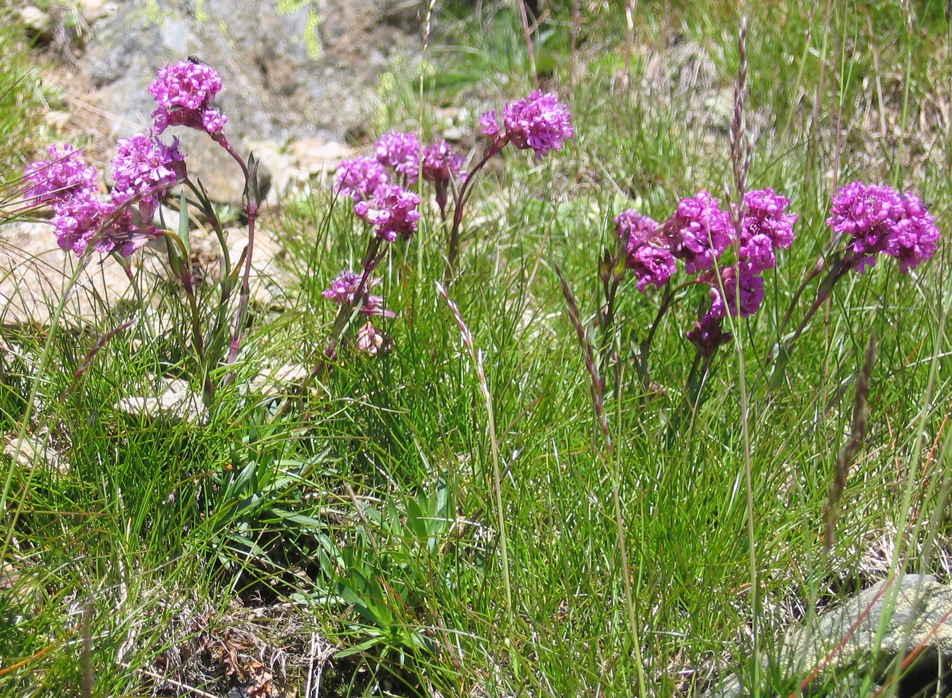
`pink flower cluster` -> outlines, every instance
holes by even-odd
[[[164,66],[158,70],[158,78],[149,85],[148,90],[155,99],[158,108],[153,112],[154,129],[161,135],[169,126],[185,126],[204,131],[213,136],[219,136],[227,123],[227,117],[212,106],[215,97],[222,89],[222,79],[212,67],[193,59]]]
[[[673,255],[685,262],[685,272],[692,274],[713,269],[715,261],[732,242],[732,226],[729,213],[721,210],[719,206],[719,201],[706,192],[701,190],[694,198],[686,198],[679,202],[675,212],[664,225],[664,236]]]
[[[727,315],[747,317],[759,311],[764,298],[764,271],[777,266],[777,249],[789,249],[794,239],[794,226],[798,217],[787,210],[791,200],[768,188],[746,193],[740,224],[736,229],[728,212],[721,210],[718,201],[705,191],[679,202],[674,214],[662,225],[630,209],[615,217],[617,234],[626,241],[627,267],[635,272],[638,291],[645,292],[649,286],[664,287],[676,270],[675,259],[683,260],[686,273],[699,275],[693,282],[708,285],[711,306],[686,337],[707,355],[732,338],[720,325]],[[841,273],[853,269],[862,273],[875,264],[877,255],[883,254],[897,258],[901,272],[907,273],[935,254],[939,235],[935,220],[919,197],[909,192],[902,194],[891,187],[853,182],[843,187],[833,196],[828,225],[847,245],[839,253]],[[738,258],[734,264],[717,265],[725,250],[735,246]]]
[[[38,203],[50,204],[54,211],[53,226],[60,248],[82,255],[91,242],[97,251],[106,253],[117,250],[124,256],[130,255],[158,233],[151,223],[160,198],[173,186],[187,177],[184,155],[179,151],[177,138],[169,147],[156,136],[171,125],[183,125],[204,130],[218,138],[227,119],[211,106],[214,97],[222,88],[220,77],[213,69],[202,63],[191,60],[162,67],[158,72],[158,78],[148,87],[158,106],[153,115],[155,131],[119,140],[117,156],[112,160],[112,175],[115,185],[108,200],[100,199],[96,171],[85,163],[81,153],[70,145],[50,147],[51,159],[30,164],[24,172],[31,184],[25,194]],[[134,221],[131,209],[132,204],[138,204],[139,220]]]
[[[357,300],[357,294],[360,289],[360,283],[364,274],[345,269],[332,283],[330,287],[323,292],[324,297],[333,301],[339,305],[354,304]],[[371,295],[370,291],[381,283],[381,279],[368,277],[361,295],[361,313],[368,316],[383,316],[389,318],[395,317],[394,313],[383,306],[383,297],[376,295]]]
[[[114,199],[118,201],[138,199],[140,214],[143,220],[151,221],[160,197],[178,182],[184,180],[186,175],[184,156],[178,149],[178,140],[174,139],[171,146],[166,145],[154,135],[139,134],[130,138],[118,140],[118,154],[112,161],[112,177],[115,183],[112,194]]]
[[[90,190],[94,193],[98,192],[96,171],[85,163],[81,152],[68,143],[61,146],[54,145],[49,148],[51,159],[36,162],[28,166],[23,174],[32,182],[32,187],[27,190],[26,196],[38,203],[54,204],[85,190]]]
[[[346,269],[332,282],[330,287],[323,292],[324,296],[341,306],[346,306],[351,310],[359,301],[361,314],[370,317],[381,316],[387,318],[395,318],[395,313],[385,308],[381,296],[371,294],[370,290],[381,283],[380,279],[368,277],[361,291],[361,284],[363,274]],[[389,336],[374,326],[373,321],[369,320],[358,329],[356,336],[356,347],[362,352],[373,355],[390,348]]]
[[[615,218],[617,234],[626,241],[627,267],[636,273],[638,290],[645,293],[648,286],[663,287],[676,271],[676,260],[682,260],[686,274],[699,274],[695,282],[709,285],[710,308],[687,337],[704,351],[712,352],[720,344],[730,340],[730,334],[723,331],[719,324],[726,315],[748,317],[759,310],[764,297],[763,271],[776,266],[776,250],[789,248],[794,238],[793,228],[798,216],[786,212],[790,201],[768,188],[748,193],[745,198],[745,213],[741,223],[739,240],[729,212],[722,210],[718,200],[705,191],[680,201],[671,217],[663,225],[633,210],[624,211]],[[717,267],[723,253],[736,242],[738,250],[737,262],[729,266]]]
[[[379,237],[391,242],[395,241],[399,235],[406,242],[417,230],[417,222],[420,216],[417,207],[420,202],[420,196],[397,185],[380,185],[370,199],[360,201],[355,204],[354,211],[361,218],[374,227],[375,232]]]
[[[649,284],[659,288],[663,287],[676,270],[675,257],[662,241],[658,234],[660,227],[656,221],[639,213],[633,209],[628,209],[615,217],[616,231],[621,238],[626,241],[627,259],[627,267],[635,272],[637,279],[637,289],[645,293]]]
[[[503,111],[504,135],[501,131],[494,111],[484,112],[479,119],[482,132],[495,141],[511,142],[519,149],[532,149],[535,153],[536,159],[541,160],[549,151],[562,149],[565,141],[575,135],[571,122],[571,115],[567,107],[559,102],[556,95],[536,90],[523,99],[507,104]]]
[[[391,182],[384,166],[374,158],[363,157],[342,161],[337,168],[335,188],[339,194],[352,197],[357,202],[371,198],[378,187]]]
[[[113,172],[116,185],[109,200],[100,199],[96,170],[86,164],[80,151],[69,145],[49,147],[51,159],[36,162],[26,167],[25,176],[33,185],[25,192],[27,197],[41,203],[50,204],[54,212],[53,225],[58,244],[62,249],[82,255],[91,243],[98,252],[107,253],[115,250],[127,257],[148,242],[157,233],[151,222],[158,196],[185,176],[183,157],[174,146],[168,148],[152,137],[137,136],[120,142],[118,155],[113,161]],[[129,203],[140,202],[140,223],[134,222]]]
[[[464,180],[466,176],[462,169],[465,163],[465,158],[451,150],[449,144],[443,140],[438,143],[428,145],[423,148],[422,174],[424,180],[438,185],[449,181],[454,177]]]
[[[448,184],[452,178],[466,179],[462,169],[465,159],[452,151],[446,141],[422,147],[416,134],[391,131],[383,135],[375,144],[375,157],[363,157],[342,161],[338,167],[335,180],[335,189],[338,193],[353,198],[357,215],[372,225],[377,235],[392,242],[399,236],[407,241],[417,230],[419,196],[392,182],[388,169],[408,184],[416,183],[422,168],[423,179],[435,185],[438,205],[444,210]]]
[[[418,180],[419,158],[421,147],[420,141],[415,134],[390,131],[379,138],[375,147],[377,161],[383,165],[391,168],[399,175],[403,176],[406,183],[411,184]]]
[[[398,235],[407,241],[416,231],[419,214],[417,207],[421,201],[418,195],[397,185],[392,184],[383,165],[376,160],[369,158],[359,158],[340,162],[336,177],[336,188],[339,193],[354,198],[354,212],[373,227],[375,234],[388,241],[395,241]]]
[[[901,272],[906,273],[934,255],[939,235],[935,220],[921,200],[909,192],[901,194],[891,187],[880,185],[865,185],[859,182],[853,182],[841,188],[833,198],[828,223],[836,234],[848,237],[849,250],[852,254],[847,257],[847,263],[861,273],[875,265],[876,255],[881,253],[898,258]]]

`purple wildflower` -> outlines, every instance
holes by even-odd
[[[177,138],[170,147],[155,137],[141,134],[127,139],[120,139],[118,143],[118,154],[112,161],[113,168],[112,174],[115,184],[112,194],[114,200],[117,204],[134,197],[140,197],[140,211],[144,220],[151,220],[152,214],[160,196],[185,176],[184,156],[179,152]]]
[[[61,146],[53,145],[48,149],[52,159],[35,162],[27,167],[24,174],[34,185],[25,192],[26,198],[35,200],[36,203],[54,203],[65,199],[80,191],[87,191],[95,193],[98,189],[96,182],[96,171],[85,163],[81,152],[67,143]]]
[[[714,262],[731,243],[733,228],[729,214],[719,209],[719,201],[705,191],[701,191],[693,198],[687,198],[678,203],[676,213],[664,224],[664,234],[674,257],[685,261],[685,271],[690,274],[708,270],[714,266]]]
[[[72,251],[79,255],[83,254],[87,246],[96,233],[107,216],[114,212],[115,204],[101,200],[93,190],[79,190],[68,198],[55,204],[55,215],[52,222],[58,245],[65,251]],[[97,247],[98,251],[107,252],[112,250],[105,238],[101,238]]]
[[[665,285],[676,270],[676,263],[675,259],[669,250],[657,247],[649,243],[644,243],[635,250],[633,254],[628,254],[627,267],[633,269],[638,279],[637,286],[638,291],[645,292],[649,284],[659,288]]]
[[[934,255],[939,235],[939,231],[932,216],[923,202],[916,196],[907,192],[903,197],[903,215],[893,228],[887,242],[885,253],[895,257],[899,260],[900,272],[906,273]]]
[[[710,295],[712,302],[710,313],[714,318],[724,318],[728,311],[731,316],[736,316],[738,312],[737,302],[738,282],[738,266],[740,270],[739,280],[740,302],[740,317],[748,317],[758,311],[764,299],[764,279],[748,264],[743,262],[739,265],[735,265],[721,270],[721,280],[719,285],[716,278],[711,283]],[[723,288],[723,298],[721,292],[721,284]]]
[[[793,227],[798,217],[794,214],[786,213],[786,208],[790,203],[790,199],[776,194],[770,187],[766,189],[748,192],[745,197],[746,212],[742,224],[739,258],[748,262],[756,272],[775,267],[776,263],[775,249],[779,248],[788,249],[794,240]]]
[[[886,250],[891,232],[904,213],[902,198],[893,187],[875,185],[867,186],[859,182],[853,182],[841,188],[833,198],[830,218],[826,221],[837,235],[849,235],[852,239],[849,247],[855,256],[850,264],[863,274],[866,267],[875,265],[875,255]]]
[[[81,256],[95,239],[95,251],[102,253],[108,253],[118,249],[123,256],[129,256],[153,238],[154,228],[138,229],[133,221],[131,212],[128,207],[118,206],[114,202],[101,200],[94,192],[84,190],[67,199],[54,205],[55,216],[52,221],[58,244],[65,251],[71,251]]]
[[[219,133],[227,121],[225,117],[212,108],[213,99],[222,88],[222,82],[217,72],[205,63],[188,61],[164,66],[158,70],[158,78],[150,84],[148,90],[154,97],[158,108],[153,113],[154,125],[157,133],[162,133],[167,127],[181,125],[205,131],[211,134]]]
[[[363,275],[350,270],[345,270],[333,281],[328,289],[323,292],[324,297],[332,300],[339,305],[353,304]],[[394,313],[383,308],[383,297],[375,295],[370,295],[369,291],[380,284],[382,280],[375,278],[368,278],[363,292],[364,298],[360,312],[369,316],[382,316],[390,318],[395,317]]]
[[[330,287],[323,292],[324,297],[333,300],[336,304],[341,304],[353,302],[355,294],[359,286],[362,275],[350,270],[345,270],[332,282]],[[367,287],[373,286],[376,282],[373,280],[368,280]]]
[[[392,168],[399,174],[403,175],[408,183],[414,183],[418,177],[420,145],[419,140],[415,134],[390,131],[381,136],[376,145],[376,158],[382,164]]]
[[[504,109],[504,121],[506,128],[506,135],[518,149],[534,149],[537,160],[542,158],[548,151],[561,149],[565,140],[574,136],[574,131],[571,124],[571,115],[567,107],[559,102],[556,95],[536,90],[527,97],[516,102],[507,104]],[[483,124],[485,134],[487,124]]]
[[[639,246],[657,237],[660,232],[658,223],[649,217],[643,215],[635,209],[626,209],[614,218],[616,232],[620,238],[626,241],[628,254],[631,255]]]
[[[497,120],[495,110],[488,110],[479,116],[479,121],[482,133],[488,137],[495,138],[499,135],[500,129]]]
[[[620,238],[626,242],[626,266],[634,271],[638,279],[636,288],[641,292],[646,292],[648,284],[660,288],[666,283],[676,270],[675,258],[667,248],[652,243],[659,239],[659,224],[649,217],[643,215],[633,209],[627,209],[615,217],[616,231]]]
[[[445,182],[452,177],[461,177],[461,171],[465,161],[464,157],[452,151],[447,142],[444,140],[437,144],[427,145],[423,150],[422,174],[424,180],[434,183]]]
[[[201,113],[202,125],[202,129],[211,134],[217,134],[222,132],[229,119],[217,109],[207,109]]]
[[[354,159],[341,161],[337,169],[335,187],[337,192],[343,195],[352,197],[355,201],[359,201],[370,198],[379,186],[391,183],[383,165],[374,158],[362,157]]]
[[[408,240],[417,230],[417,222],[420,216],[416,208],[420,202],[419,196],[397,185],[381,185],[374,193],[371,199],[357,202],[354,209],[357,215],[375,227],[375,232],[379,237],[392,242],[400,235],[404,240]]]
[[[836,234],[848,234],[852,239],[850,250],[855,255],[848,264],[862,273],[866,267],[875,265],[875,254],[882,253],[898,258],[901,272],[906,273],[934,255],[939,235],[934,218],[920,199],[912,193],[900,194],[892,187],[875,185],[867,186],[859,182],[853,182],[841,188],[833,198],[830,217],[827,222]]]

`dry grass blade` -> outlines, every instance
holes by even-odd
[[[560,282],[569,318],[578,335],[579,342],[583,352],[585,364],[590,377],[590,392],[598,424],[608,453],[613,450],[608,420],[604,408],[604,379],[600,376],[597,365],[594,345],[581,321],[577,300],[566,280],[559,266],[555,264],[555,270]]]
[[[832,549],[839,506],[849,470],[865,438],[868,422],[867,402],[869,393],[872,369],[875,358],[875,335],[872,333],[868,342],[863,365],[858,376],[852,417],[851,435],[849,441],[840,450],[837,456],[833,480],[830,485],[828,499],[824,512],[826,525],[826,548],[828,552]]]

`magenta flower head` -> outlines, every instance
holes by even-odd
[[[668,249],[658,245],[661,241],[659,236],[660,226],[656,221],[632,209],[626,209],[615,218],[616,230],[620,238],[626,242],[626,267],[634,271],[637,278],[637,289],[641,292],[646,292],[649,284],[659,288],[664,286],[676,270],[676,260]]]
[[[452,151],[448,143],[444,140],[437,144],[426,145],[423,150],[422,174],[424,180],[434,183],[447,182],[452,177],[463,178],[462,169],[466,158]]]
[[[148,90],[155,99],[158,108],[153,113],[153,119],[156,132],[161,134],[167,127],[181,125],[205,131],[212,135],[220,134],[228,119],[212,107],[213,100],[222,88],[222,81],[217,72],[206,64],[191,60],[167,65],[158,70],[158,78],[149,85]]]
[[[24,172],[25,178],[31,181],[33,186],[26,190],[25,197],[39,203],[54,203],[68,198],[83,190],[94,193],[98,191],[96,170],[85,163],[81,151],[68,144],[60,146],[54,145],[49,148],[50,159],[36,162],[28,166]]]
[[[657,237],[660,232],[660,226],[657,222],[634,209],[626,209],[615,217],[616,232],[620,238],[627,242],[629,252],[644,243]]]
[[[901,194],[891,187],[882,185],[865,185],[859,182],[853,182],[841,188],[835,196],[827,222],[836,234],[851,237],[849,247],[854,256],[847,263],[862,273],[867,267],[875,264],[875,255],[881,253],[898,257],[901,272],[907,272],[934,255],[939,234],[934,219],[920,199],[911,193]]]
[[[54,204],[55,215],[52,222],[59,247],[65,251],[71,251],[81,256],[90,242],[106,219],[115,211],[115,205],[101,200],[95,192],[90,190],[79,190],[68,198]],[[109,252],[112,248],[106,237],[100,237],[96,251]]]
[[[421,201],[419,196],[396,185],[381,185],[374,193],[371,199],[357,202],[354,209],[356,214],[374,227],[378,236],[389,241],[395,241],[398,235],[407,241],[417,230],[417,222],[420,216],[417,207]]]
[[[867,266],[875,265],[875,255],[885,250],[893,227],[903,214],[902,198],[893,187],[873,185],[867,186],[860,182],[853,182],[841,188],[834,197],[829,217],[827,222],[837,235],[850,236],[849,246],[855,257],[851,265],[863,274]]]
[[[775,252],[777,248],[789,249],[794,239],[793,227],[798,217],[785,211],[791,200],[777,194],[770,188],[748,192],[745,196],[746,213],[742,222],[739,252],[739,258],[748,262],[756,272],[775,267],[777,262]]]
[[[144,229],[137,228],[132,219],[132,214],[128,207],[117,206],[114,202],[101,200],[94,192],[83,190],[71,197],[54,205],[55,216],[52,221],[58,244],[65,251],[72,251],[81,257],[91,243],[97,252],[108,253],[117,249],[122,256],[129,256],[154,237],[155,229],[151,227]]]
[[[324,297],[329,299],[340,305],[355,303],[356,296],[363,274],[349,270],[345,270],[334,280],[329,288],[323,292]],[[369,316],[382,316],[390,318],[395,317],[395,313],[384,308],[382,296],[370,295],[370,290],[380,284],[381,280],[377,278],[368,278],[363,291],[363,303],[360,312]]]
[[[628,255],[627,267],[633,270],[637,277],[637,290],[644,293],[650,284],[661,289],[676,271],[676,260],[668,249],[657,247],[649,243],[645,243],[637,248],[633,253]]]
[[[687,198],[679,202],[676,211],[664,225],[664,233],[673,256],[685,262],[685,271],[690,274],[711,269],[715,261],[731,243],[733,228],[729,214],[719,209],[719,201],[706,192],[701,190],[694,198]]]
[[[407,183],[413,183],[418,179],[420,142],[415,134],[390,131],[381,136],[376,145],[376,156],[378,161],[385,166],[393,168],[397,173],[405,177]]]
[[[516,102],[507,104],[504,109],[504,122],[506,129],[506,135],[517,148],[534,150],[538,161],[551,150],[560,150],[565,141],[574,136],[570,113],[567,107],[559,102],[556,95],[536,90],[527,97]],[[487,132],[485,123],[482,131]]]
[[[131,211],[111,201],[104,201],[99,197],[96,172],[84,162],[81,153],[70,145],[50,147],[49,151],[52,158],[29,165],[24,175],[34,184],[26,193],[27,197],[37,201],[51,204],[54,212],[52,223],[57,242],[61,249],[82,255],[95,239],[95,251],[106,253],[118,248],[121,254],[128,256],[144,242],[133,248],[130,243],[151,239],[152,228],[140,231],[133,224]]]
[[[738,313],[737,295],[738,289],[738,267],[739,269],[740,313],[741,317],[748,317],[758,311],[764,299],[764,280],[749,263],[741,262],[740,264],[721,269],[721,280],[720,285],[716,278],[711,282],[710,295],[712,302],[710,313],[714,318],[723,318],[729,312],[731,316],[736,317]],[[723,285],[723,297],[721,290]]]
[[[177,138],[170,147],[154,136],[140,134],[127,139],[120,139],[118,143],[118,154],[112,161],[112,175],[115,185],[112,194],[114,201],[118,204],[135,197],[139,197],[142,220],[151,220],[159,198],[178,182],[184,180],[186,173],[183,153],[179,153]]]
[[[363,157],[354,159],[342,161],[338,166],[336,174],[335,189],[337,193],[347,196],[351,196],[356,202],[370,198],[376,189],[382,185],[391,183],[383,165],[374,158]]]
[[[934,255],[939,237],[939,232],[934,219],[923,202],[916,196],[907,192],[903,197],[903,215],[895,224],[887,241],[885,253],[898,259],[901,273],[906,273]]]
[[[496,114],[494,110],[489,110],[480,114],[479,121],[482,133],[488,137],[495,139],[500,134],[500,128],[496,118]]]

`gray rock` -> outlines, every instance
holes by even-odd
[[[888,584],[888,580],[871,587],[841,606],[822,615],[813,624],[796,627],[788,631],[780,663],[784,674],[798,685],[816,672],[816,677],[805,686],[804,695],[809,695],[821,685],[835,681],[837,695],[852,696],[855,688],[850,682],[871,674],[878,685],[889,681],[896,658],[903,657],[908,663],[899,680],[897,696],[925,695],[952,696],[952,587],[940,584],[931,576],[908,574]],[[730,677],[709,694],[721,698],[746,696],[751,694],[737,677]]]
[[[57,246],[51,225],[47,222],[19,221],[0,226],[0,306],[0,322],[5,325],[36,324],[44,327],[49,324],[69,278],[75,269],[78,259],[74,254],[64,252]],[[102,317],[107,312],[106,308],[132,296],[132,290],[127,276],[119,264],[109,256],[89,265],[84,269],[66,301],[64,319],[81,324]]]
[[[26,30],[34,36],[44,39],[48,41],[51,34],[51,30],[52,24],[50,15],[36,7],[32,6],[28,6],[20,9],[19,14],[20,21]]]
[[[2,438],[3,445],[2,452],[5,457],[19,466],[26,468],[42,467],[57,471],[62,475],[69,474],[69,463],[50,443],[49,433],[34,436],[27,433],[21,441],[17,433],[7,433]]]
[[[98,21],[80,65],[85,76],[100,90],[94,101],[116,117],[114,137],[147,126],[154,106],[146,88],[159,66],[195,55],[220,72],[225,88],[215,102],[229,118],[228,135],[235,142],[248,138],[282,141],[318,136],[339,141],[349,132],[362,129],[372,110],[376,78],[394,56],[409,55],[418,43],[415,17],[419,1],[397,5],[386,0],[322,0],[296,4],[294,11],[282,11],[280,3],[245,0],[206,0],[201,4],[180,0],[128,0],[118,4],[115,15]]]
[[[200,394],[191,390],[188,381],[177,379],[159,378],[157,382],[155,394],[144,396],[130,396],[120,399],[115,406],[117,410],[129,415],[168,419],[177,422],[186,422],[194,424],[204,424],[208,416]]]

